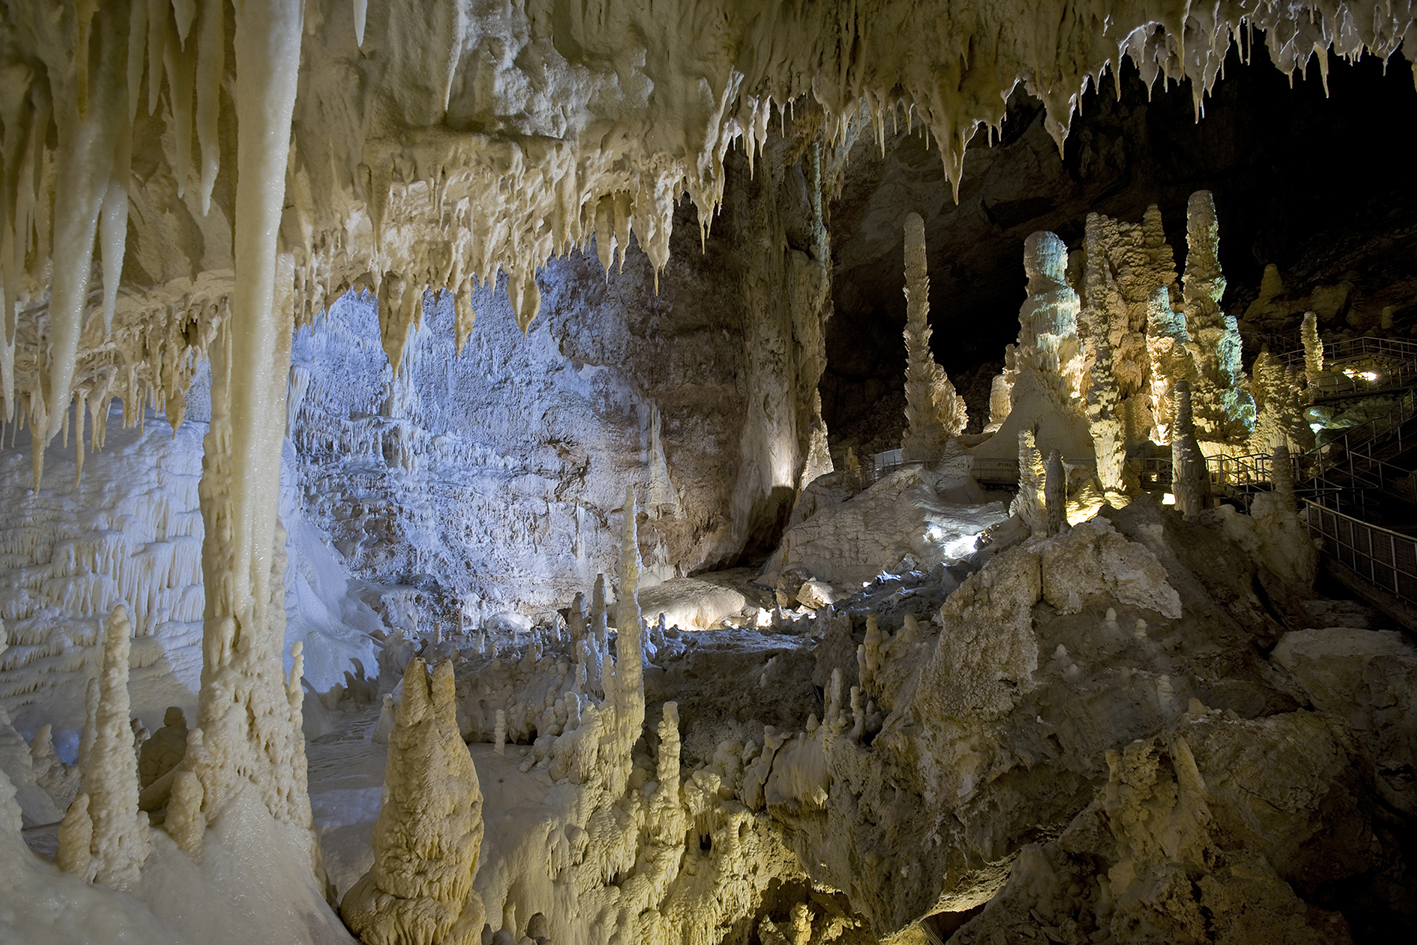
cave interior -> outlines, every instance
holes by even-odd
[[[1417,115],[1413,2],[1159,2],[755,4],[732,0],[103,0],[9,0],[0,10],[0,942],[26,943],[917,945],[1022,942],[1368,943],[1401,937],[1417,916],[1417,198],[1403,116]]]

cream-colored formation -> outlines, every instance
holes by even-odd
[[[923,218],[912,212],[905,220],[905,258],[907,321],[904,333],[907,352],[906,381],[906,428],[902,438],[902,455],[905,460],[932,462],[940,458],[946,441],[961,434],[968,422],[967,408],[943,369],[934,359],[930,347],[931,329],[929,325],[929,288]]]
[[[383,802],[374,834],[374,867],[344,897],[340,912],[352,931],[368,945],[391,945],[415,941],[459,943],[480,942],[483,918],[480,900],[468,908],[483,835],[482,798],[474,765],[458,730],[453,665],[444,660],[430,676],[423,661],[415,657],[405,671],[395,727],[389,738]]]
[[[1241,341],[1235,317],[1222,313],[1219,303],[1226,284],[1218,259],[1218,225],[1214,203],[1209,192],[1199,191],[1191,195],[1187,209],[1187,239],[1188,251],[1183,282],[1186,324],[1196,369],[1196,382],[1192,392],[1198,439],[1224,445],[1248,439],[1255,426],[1255,404],[1250,392],[1244,388],[1241,364]]]
[[[150,850],[147,815],[139,811],[138,763],[129,713],[128,674],[132,630],[125,608],[120,605],[110,615],[105,632],[103,665],[93,735],[85,737],[89,746],[80,759],[85,789],[70,806],[60,830],[59,863],[64,870],[121,890],[136,885]]]

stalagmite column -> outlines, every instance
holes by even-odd
[[[1067,245],[1054,233],[1039,230],[1026,238],[1024,248],[1024,267],[1029,280],[1027,288],[1028,296],[1019,312],[1020,327],[1016,360],[1020,371],[1031,368],[1039,384],[1049,391],[1059,407],[1081,412],[1083,351],[1078,335],[1079,296],[1067,282],[1065,271],[1068,257]],[[1017,406],[1020,390],[1017,381],[1014,388],[1014,401]]]
[[[1045,509],[1048,535],[1058,535],[1067,529],[1067,474],[1059,451],[1051,450],[1045,465]]]
[[[1045,472],[1040,452],[1036,445],[1035,434],[1031,428],[1019,432],[1019,487],[1018,492],[1010,507],[1011,514],[1017,514],[1032,531],[1038,534],[1044,534],[1047,527],[1046,507],[1043,494]]]
[[[1286,510],[1297,514],[1298,508],[1292,458],[1287,443],[1279,442],[1274,445],[1271,462],[1273,490]]]
[[[1209,496],[1209,477],[1204,457],[1196,440],[1191,403],[1191,392],[1188,382],[1180,381],[1175,388],[1175,416],[1172,441],[1173,481],[1172,490],[1176,508],[1189,520],[1206,507]]]
[[[476,874],[483,834],[482,797],[475,767],[457,726],[452,661],[443,661],[430,678],[423,660],[415,657],[406,668],[395,727],[389,738],[383,802],[373,835],[374,865],[346,894],[341,905],[341,916],[366,945],[403,945],[420,942],[466,945],[478,942],[484,917],[480,899],[474,898],[471,909],[465,910]]]
[[[641,733],[645,716],[645,702],[643,680],[643,627],[637,597],[640,569],[638,546],[635,497],[632,486],[627,486],[624,507],[624,527],[621,546],[619,595],[616,604],[616,659],[614,673],[606,683],[606,695],[613,708],[613,758],[602,757],[602,763],[608,762],[605,781],[611,797],[618,796],[623,792],[632,768],[631,752]]]
[[[1153,293],[1148,307],[1147,326],[1147,345],[1150,361],[1150,404],[1154,425],[1152,439],[1159,444],[1171,443],[1171,430],[1175,413],[1174,392],[1176,383],[1181,380],[1189,382],[1194,377],[1195,369],[1184,318],[1171,308],[1169,293],[1164,289],[1158,289]]]
[[[901,439],[904,461],[932,462],[939,459],[947,440],[960,434],[967,424],[967,407],[944,371],[933,359],[930,348],[931,330],[928,323],[929,305],[929,289],[923,219],[915,212],[906,217],[904,242],[907,309],[907,321],[904,333],[907,351],[906,386],[906,429]]]
[[[1016,345],[1008,345],[1005,349],[1005,365],[1003,371],[992,379],[989,404],[989,421],[982,432],[988,433],[996,432],[1007,418],[1012,408],[1012,392],[1016,368],[1014,364]]]
[[[1304,314],[1301,326],[1301,338],[1305,356],[1305,373],[1310,387],[1314,386],[1325,365],[1323,344],[1319,336],[1317,314],[1311,311]]]
[[[108,618],[104,641],[104,660],[94,742],[90,750],[84,775],[89,817],[93,824],[91,844],[96,881],[115,888],[126,888],[139,880],[141,867],[150,852],[145,814],[139,813],[137,759],[130,719],[128,676],[132,629],[125,608],[120,604]]]
[[[88,794],[80,792],[72,801],[58,829],[58,843],[55,864],[65,872],[88,881],[93,880],[94,862],[92,851],[93,825],[89,810]]]
[[[1196,366],[1196,381],[1193,391],[1196,430],[1198,438],[1213,442],[1237,443],[1248,439],[1255,426],[1255,406],[1251,395],[1244,389],[1241,362],[1241,341],[1236,320],[1222,312],[1220,303],[1226,284],[1218,259],[1218,224],[1211,193],[1198,190],[1188,201],[1187,222],[1188,253],[1183,284],[1186,325]]]
[[[1268,453],[1280,442],[1301,446],[1312,445],[1312,431],[1308,428],[1303,415],[1303,375],[1290,369],[1270,354],[1266,345],[1256,358],[1252,367],[1251,388],[1257,407],[1257,416],[1254,434],[1251,439],[1251,453]]]
[[[204,526],[203,569],[206,598],[203,669],[198,718],[211,762],[196,769],[208,815],[220,809],[244,781],[252,782],[276,819],[308,828],[311,823],[298,707],[288,694],[281,666],[284,626],[282,576],[279,569],[277,506],[293,311],[293,259],[277,253],[304,20],[301,0],[249,0],[236,5],[234,40],[238,138],[233,252],[236,276],[230,316],[212,347],[212,420],[206,439],[201,495]]]
[[[1127,435],[1121,412],[1122,406],[1119,386],[1112,368],[1112,348],[1105,332],[1097,336],[1087,410],[1099,480],[1105,492],[1120,493],[1134,493],[1139,485],[1134,475],[1128,475],[1127,462]]]

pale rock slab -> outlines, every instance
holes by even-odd
[[[910,570],[926,570],[949,559],[965,557],[974,551],[974,539],[988,527],[1008,517],[1001,504],[987,501],[969,474],[970,457],[956,447],[935,466],[908,464],[884,477],[850,500],[827,507],[784,531],[780,545],[762,569],[764,583],[786,569],[796,569],[834,585],[856,588],[883,572],[903,567]]]

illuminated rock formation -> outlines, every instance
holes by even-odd
[[[907,461],[933,462],[942,455],[945,442],[963,431],[968,422],[966,405],[941,367],[934,361],[930,346],[931,330],[929,323],[929,280],[926,267],[924,221],[918,214],[910,213],[905,221],[905,258],[907,313],[905,336],[907,355],[906,380],[906,428],[901,442],[902,456]]]
[[[4,937],[18,940],[346,940],[317,889],[299,645],[286,672],[286,536],[279,516],[286,426],[331,448],[367,436],[391,480],[428,473],[423,448],[448,431],[419,428],[410,409],[416,376],[454,387],[458,351],[488,385],[521,386],[503,432],[565,405],[549,392],[574,394],[581,415],[609,418],[594,462],[573,419],[535,450],[436,446],[485,477],[477,487],[520,514],[467,525],[558,561],[557,587],[538,570],[505,567],[550,615],[618,551],[622,560],[611,658],[603,587],[573,654],[548,627],[533,638],[514,613],[477,660],[443,634],[477,603],[451,575],[445,621],[385,636],[407,683],[390,734],[388,792],[396,802],[416,764],[435,755],[461,790],[476,782],[458,726],[493,733],[499,780],[527,815],[502,830],[495,871],[475,871],[479,817],[435,810],[455,842],[402,851],[418,805],[384,823],[371,880],[346,900],[373,940],[480,938],[479,896],[500,927],[492,934],[591,944],[891,937],[941,910],[971,910],[1019,879],[961,940],[1054,934],[1064,904],[1101,921],[1087,931],[1178,939],[1247,922],[1297,942],[1325,917],[1295,898],[1310,875],[1285,864],[1312,846],[1319,885],[1382,873],[1376,852],[1360,866],[1335,866],[1329,836],[1308,821],[1364,788],[1340,711],[1298,709],[1293,685],[1275,683],[1263,642],[1280,634],[1258,591],[1278,569],[1246,552],[1293,532],[1293,515],[1198,516],[1205,470],[1191,421],[1189,383],[1206,444],[1242,442],[1254,420],[1246,412],[1234,325],[1220,315],[1213,211],[1194,208],[1183,337],[1157,309],[1164,283],[1148,293],[1101,281],[1125,319],[1083,325],[1057,237],[1027,243],[1028,296],[997,434],[976,459],[1019,457],[1027,542],[1017,526],[873,535],[861,509],[947,506],[934,487],[968,475],[970,457],[946,451],[934,477],[879,482],[875,496],[843,515],[871,545],[933,555],[930,593],[884,577],[859,664],[851,622],[861,613],[765,616],[761,627],[830,624],[822,720],[765,721],[753,713],[777,696],[771,660],[734,680],[743,717],[663,698],[658,730],[648,733],[645,661],[707,648],[670,628],[645,629],[637,601],[640,578],[770,553],[796,497],[827,464],[816,392],[833,264],[826,217],[839,150],[901,111],[934,142],[957,201],[967,143],[997,132],[1016,86],[1043,101],[1042,123],[1060,149],[1083,92],[1130,59],[1144,81],[1189,78],[1198,111],[1236,37],[1264,30],[1271,60],[1291,75],[1317,53],[1388,59],[1409,35],[1411,4],[742,4],[736,0],[476,5],[362,0],[9,2],[0,9],[0,398],[33,443],[27,521],[56,499],[43,466],[103,444],[113,398],[144,424],[149,405],[179,426],[195,376],[210,370],[210,422],[203,443],[200,580],[172,538],[196,539],[184,510],[154,493],[148,506],[173,532],[95,539],[17,527],[4,558],[27,572],[6,619],[24,625],[6,660],[6,703],[79,712],[94,638],[45,623],[51,602],[67,615],[130,614],[145,639],[202,623],[197,713],[167,790],[166,830],[148,863],[126,684],[130,656],[154,657],[115,615],[104,638],[104,672],[79,747],[86,782],[59,827],[59,871],[29,854],[9,772],[0,777]],[[1118,458],[1175,395],[1177,500],[1190,522],[1143,504],[1062,531],[1058,482],[1094,451],[1109,486],[1124,482]],[[291,337],[339,300],[371,310],[380,375],[375,406],[321,431],[307,373],[291,363]],[[582,326],[576,338],[530,330],[542,307],[580,304],[542,268],[589,271],[591,242],[624,317]],[[732,256],[738,283],[718,294],[665,298],[647,288],[681,275],[674,224],[699,231],[699,252]],[[347,549],[397,545],[342,474],[302,482],[302,498],[331,495]],[[511,367],[480,345],[473,291],[506,292],[495,311],[541,347]],[[1097,431],[1088,429],[1088,333],[1106,330],[1117,394],[1099,384]],[[703,354],[701,401],[638,385]],[[310,701],[311,726],[348,724],[363,684]],[[1137,241],[1097,239],[1159,265],[1158,223],[1149,213]],[[390,571],[406,601],[429,575],[414,552]],[[428,685],[416,645],[472,668],[456,681],[441,665]],[[447,342],[419,368],[418,326],[426,315]],[[1334,668],[1349,691],[1367,653],[1394,659],[1386,643]],[[1381,825],[1360,809],[1348,820],[1370,852]],[[644,552],[629,482],[647,485]],[[1313,704],[1329,705],[1332,681],[1305,675]],[[662,323],[677,308],[680,342],[657,348]],[[1280,771],[1232,762],[1255,745]],[[712,457],[689,464],[683,443],[712,443]],[[710,223],[732,229],[726,250],[708,242]],[[695,413],[732,411],[732,422],[695,425]],[[730,164],[748,164],[747,185],[726,186]],[[610,367],[627,351],[644,359],[634,373]],[[1054,472],[1045,504],[1040,447]]]
[[[1226,285],[1218,259],[1218,225],[1213,199],[1207,190],[1191,194],[1187,210],[1187,260],[1183,282],[1185,319],[1190,348],[1196,367],[1196,378],[1192,395],[1197,439],[1210,442],[1230,444],[1246,442],[1255,427],[1255,403],[1245,388],[1241,365],[1241,341],[1235,318],[1222,313],[1220,300]]]
[[[1318,319],[1315,312],[1310,311],[1304,314],[1301,324],[1301,337],[1305,358],[1305,374],[1309,384],[1313,386],[1324,370],[1325,365],[1323,344],[1318,331]]]
[[[1083,313],[1079,320],[1084,336],[1094,349],[1094,359],[1105,338],[1111,350],[1111,372],[1116,378],[1119,403],[1116,413],[1123,423],[1129,446],[1149,438],[1155,423],[1149,387],[1154,369],[1148,338],[1152,307],[1157,301],[1168,306],[1177,290],[1174,253],[1165,239],[1159,208],[1152,204],[1139,224],[1131,224],[1099,214],[1088,215],[1084,241]]]
[[[340,911],[345,920],[366,945],[389,945],[417,941],[464,943],[478,942],[484,920],[480,900],[469,902],[483,836],[482,801],[476,770],[457,727],[452,663],[444,661],[430,678],[423,659],[414,659],[406,668],[395,728],[390,737],[384,787],[384,801],[374,833],[374,867],[344,897]]]
[[[135,885],[150,851],[147,816],[139,811],[139,780],[133,733],[129,723],[128,679],[131,627],[123,606],[114,609],[105,629],[103,667],[93,741],[83,759],[84,791],[72,804],[61,831],[60,856],[66,870],[92,878],[105,885],[122,889]]]
[[[1171,440],[1172,452],[1172,489],[1176,509],[1188,519],[1193,518],[1209,505],[1210,481],[1206,460],[1198,444],[1193,419],[1190,387],[1187,381],[1179,381],[1174,392],[1175,410]]]

